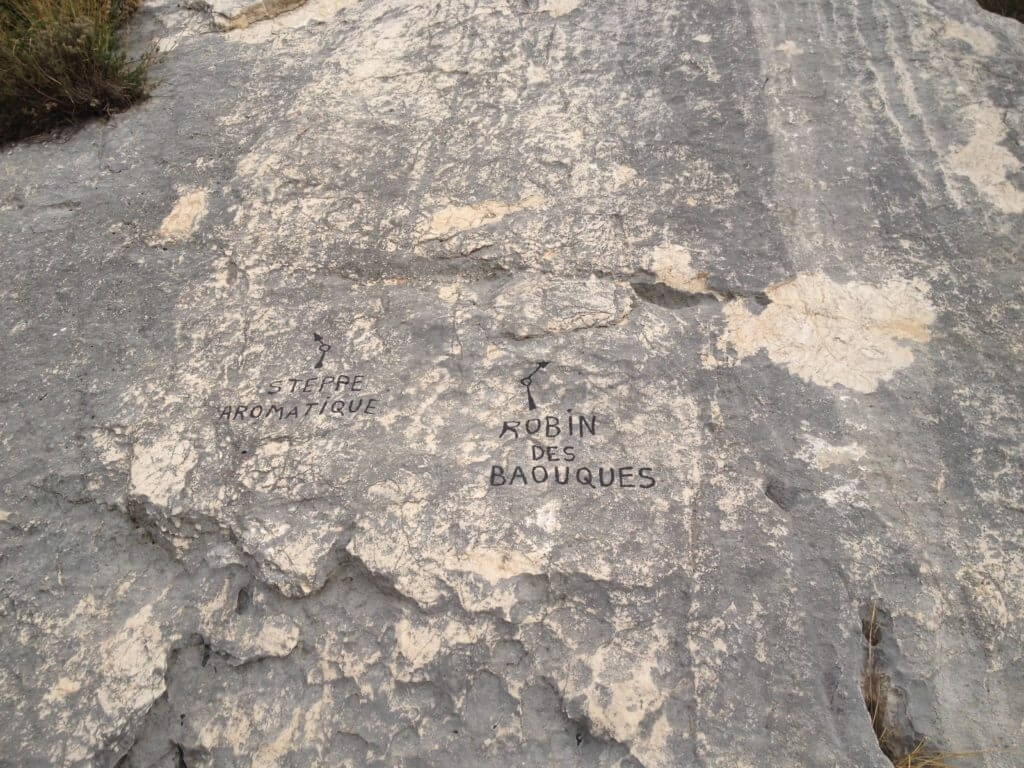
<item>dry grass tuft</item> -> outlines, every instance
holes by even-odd
[[[980,751],[959,753],[927,750],[923,741],[922,741],[909,753],[892,761],[895,768],[959,768],[953,763],[948,760],[984,754]]]
[[[128,60],[117,31],[137,8],[140,0],[0,0],[0,144],[97,115],[107,114],[123,109],[146,95],[148,67],[154,54],[149,52],[137,60]]]

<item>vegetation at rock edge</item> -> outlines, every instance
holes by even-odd
[[[1024,0],[978,0],[980,6],[986,10],[1005,16],[1017,19],[1019,21],[1024,22]]]
[[[120,111],[147,95],[148,71],[156,52],[150,51],[135,59],[130,58],[123,46],[119,30],[138,7],[140,0],[0,0],[0,144],[62,126],[74,124],[86,118]]]

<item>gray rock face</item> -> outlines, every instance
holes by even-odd
[[[887,766],[860,691],[869,649],[887,680],[888,721],[904,743],[961,751],[991,749],[964,764],[1004,768],[1024,763],[1024,481],[1021,442],[1024,27],[959,0],[823,3],[510,0],[314,0],[290,12],[214,33],[210,12],[157,4],[144,7],[133,34],[166,50],[151,101],[55,141],[21,143],[0,158],[1,304],[8,334],[2,353],[0,765],[145,767],[468,766]],[[255,7],[224,4],[221,19]]]

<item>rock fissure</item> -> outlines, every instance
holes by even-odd
[[[861,679],[861,692],[879,748],[896,768],[912,768],[916,765],[944,765],[944,752],[926,746],[926,740],[914,727],[910,718],[907,690],[896,681],[897,658],[900,649],[894,639],[892,618],[876,598],[862,608],[862,632],[865,643],[865,661]]]

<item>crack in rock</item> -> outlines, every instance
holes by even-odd
[[[514,278],[504,285],[493,301],[494,322],[500,332],[519,340],[592,328],[608,327],[623,322],[634,306],[632,293],[627,285],[600,279],[595,276],[585,280],[553,277],[534,274],[525,274]]]

